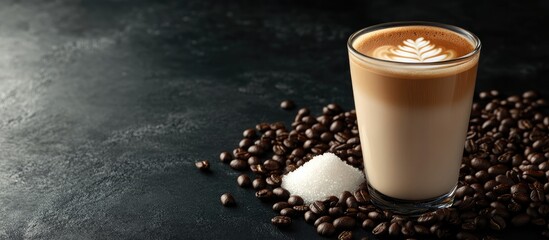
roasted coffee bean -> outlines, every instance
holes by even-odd
[[[333,224],[332,224],[328,222],[324,222],[319,225],[318,225],[317,229],[317,233],[320,235],[325,236],[330,236],[334,234],[336,229]]]
[[[477,240],[480,238],[478,237],[472,233],[468,232],[460,231],[462,232],[458,232],[456,236],[456,239],[461,240]]]
[[[387,222],[381,222],[383,223],[379,223],[372,231],[373,234],[375,235],[379,235],[384,234],[388,231],[388,227],[389,223]]]
[[[338,206],[329,208],[328,212],[330,216],[337,217],[341,216],[342,214],[343,216],[343,209],[340,207],[336,207]]]
[[[318,218],[318,216],[311,211],[309,210],[310,211],[306,211],[304,215],[304,218],[307,223],[314,223]]]
[[[466,195],[470,195],[474,194],[475,191],[470,186],[466,185],[460,187],[456,190],[455,197],[459,198],[463,198]]]
[[[506,227],[506,223],[504,219],[501,216],[497,215],[496,215],[491,217],[489,222],[490,226],[491,229],[496,230],[502,230]]]
[[[326,212],[326,207],[322,201],[316,201],[309,205],[309,209],[314,213],[320,215],[324,215],[327,211]]]
[[[356,200],[354,196],[349,196],[346,200],[345,202],[347,207],[350,208],[357,208],[358,205]]]
[[[341,232],[338,236],[338,240],[350,240],[354,237],[353,236],[351,231],[345,231]]]
[[[337,229],[342,230],[348,230],[354,228],[356,222],[355,218],[354,218],[347,216],[342,216],[344,217],[340,217],[334,220],[333,224]]]
[[[266,181],[262,178],[257,178],[253,180],[252,183],[253,188],[257,190],[263,189],[267,187]]]
[[[255,196],[259,199],[263,201],[268,201],[272,199],[273,195],[272,191],[268,189],[261,189],[255,193]]]
[[[339,199],[338,203],[341,205],[345,205],[347,200],[351,195],[352,197],[352,195],[349,191],[345,191],[341,193],[338,199]]]
[[[360,189],[354,192],[354,196],[357,202],[362,204],[367,203],[370,201],[370,196],[367,190],[363,189]]]
[[[220,199],[223,206],[228,207],[232,207],[236,205],[236,203],[234,198],[231,193],[225,193],[221,195]]]
[[[242,174],[237,177],[237,182],[240,187],[247,188],[252,186],[252,184],[251,180],[248,175],[244,174]]]
[[[272,190],[274,195],[279,199],[286,200],[288,199],[290,195],[289,191],[281,187],[277,187]]]
[[[370,230],[369,229],[375,228],[374,227],[376,226],[374,221],[371,219],[365,219],[362,223],[362,228]]]
[[[307,211],[309,211],[309,207],[305,205],[296,205],[292,207],[292,208],[298,212],[303,213]]]
[[[290,217],[284,216],[276,216],[272,218],[271,221],[272,224],[278,227],[286,227],[290,225],[291,225],[292,221]]]
[[[316,221],[315,219],[314,226],[317,227],[322,223],[326,222],[330,222],[330,223],[332,222],[332,218],[328,216],[323,216],[319,217]]]
[[[296,195],[291,195],[288,199],[288,203],[292,206],[303,205],[304,201],[300,196]]]
[[[395,222],[391,223],[388,229],[388,234],[391,236],[398,236],[400,233],[401,228],[399,224]]]
[[[480,158],[473,158],[471,161],[471,166],[476,169],[479,170],[485,170],[489,168],[490,166],[490,162],[488,160]]]
[[[527,214],[523,213],[518,215],[517,215],[512,218],[511,221],[512,224],[517,227],[523,226],[529,223],[530,221],[530,216]]]
[[[284,209],[280,210],[280,215],[291,217],[294,217],[296,214],[296,210],[295,210],[292,208],[286,207],[288,208],[282,208]]]
[[[426,227],[422,225],[414,225],[414,231],[419,234],[426,235],[430,233],[429,228]]]
[[[418,223],[422,223],[429,224],[434,222],[435,220],[436,222],[437,216],[432,212],[427,212],[429,213],[425,213],[419,216],[417,220]]]
[[[203,160],[201,161],[195,162],[195,166],[200,170],[202,171],[206,171],[210,169],[210,164],[208,160]]]
[[[287,208],[291,206],[286,202],[280,201],[282,202],[278,202],[274,204],[273,204],[272,208],[273,210],[278,212],[285,208]]]
[[[285,100],[280,103],[280,107],[285,110],[290,110],[294,108],[295,108],[295,103],[291,100]]]
[[[232,154],[229,152],[221,152],[219,157],[220,161],[226,163],[231,162],[229,161],[233,159],[233,158]]]
[[[339,121],[334,121],[330,126],[330,131],[335,133],[336,132],[340,132],[344,127],[344,126],[343,122]]]
[[[242,171],[248,168],[248,166],[247,162],[241,159],[233,159],[230,163],[230,167],[236,170]]]

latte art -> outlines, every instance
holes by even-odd
[[[458,55],[456,52],[450,49],[445,50],[430,43],[430,41],[426,40],[422,37],[415,40],[409,39],[403,41],[403,45],[398,45],[397,47],[390,45],[379,46],[373,51],[372,56],[376,58],[400,62],[409,62],[413,63],[428,62],[435,62],[447,60],[454,58]]]

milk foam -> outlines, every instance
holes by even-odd
[[[394,46],[390,45],[385,45],[377,47],[372,54],[373,57],[380,59],[402,62],[437,62],[452,59],[457,57],[456,51],[451,49],[443,49],[442,47],[438,47],[434,44],[431,44],[431,41],[427,40],[423,37],[420,37],[415,40],[409,39],[402,41],[403,45]]]

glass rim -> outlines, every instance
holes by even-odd
[[[411,66],[433,66],[459,62],[471,58],[481,51],[481,42],[479,38],[471,32],[462,28],[452,25],[426,21],[399,21],[397,22],[389,22],[370,26],[359,30],[351,34],[347,42],[348,49],[354,54],[360,57],[379,62],[393,64],[399,64]],[[442,61],[434,62],[403,62],[381,59],[365,55],[354,48],[353,43],[358,37],[364,34],[378,30],[385,29],[392,27],[401,27],[404,26],[424,26],[439,27],[454,32],[467,38],[468,39],[473,41],[474,49],[468,53],[460,57]]]

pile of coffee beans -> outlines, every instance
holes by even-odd
[[[321,116],[313,116],[307,107],[299,109],[289,129],[282,123],[261,123],[243,132],[243,138],[232,152],[222,152],[219,159],[242,174],[236,180],[240,187],[255,189],[256,197],[262,201],[272,203],[275,214],[270,223],[280,227],[290,226],[293,220],[302,219],[315,226],[318,234],[325,236],[336,236],[340,239],[352,239],[352,231],[360,227],[378,236],[391,236],[409,239],[423,238],[496,239],[488,234],[511,227],[537,226],[543,236],[549,237],[549,117],[540,112],[548,103],[533,91],[507,97],[502,96],[495,90],[480,93],[473,104],[460,172],[460,177],[454,205],[450,208],[429,212],[413,218],[378,209],[372,205],[365,184],[354,192],[344,192],[337,196],[329,196],[306,206],[301,197],[293,195],[281,187],[282,175],[299,167],[316,155],[326,152],[333,152],[349,164],[359,169],[363,168],[362,155],[355,110],[344,112],[338,104],[329,104],[323,108]],[[290,104],[284,103],[280,106],[285,109]]]

